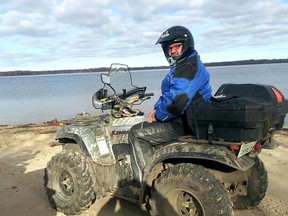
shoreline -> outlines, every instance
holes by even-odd
[[[35,123],[19,124],[11,125],[7,124],[3,125],[0,124],[0,127],[12,127],[10,128],[17,127],[29,127],[46,126],[60,126],[64,125],[64,122],[68,120],[58,121],[57,119],[53,119],[55,120],[48,121],[41,123]]]
[[[41,123],[32,123],[22,124],[8,125],[10,124],[2,125],[0,123],[0,127],[15,128],[31,127],[35,127],[42,126],[42,127],[47,126],[63,126],[67,120],[59,121],[56,119],[54,120]],[[284,124],[282,129],[279,131],[284,130],[288,130],[288,124]]]

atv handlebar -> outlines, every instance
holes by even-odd
[[[139,95],[139,99],[146,98],[153,96],[154,96],[154,93],[146,93],[140,92]]]
[[[154,96],[154,93],[148,93],[144,94],[144,97],[147,97]]]
[[[118,103],[134,105],[138,105],[142,103],[144,101],[151,98],[151,96],[154,96],[154,93],[145,93],[146,87],[142,87],[144,88],[136,88],[126,93],[126,89],[124,89],[122,94],[108,96],[107,94],[107,90],[102,88],[95,93],[92,98],[92,102],[93,106],[97,109],[107,110],[108,109],[112,109],[114,105]]]

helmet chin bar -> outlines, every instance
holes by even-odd
[[[174,66],[179,58],[182,56],[180,55],[176,56],[173,56],[167,57],[167,60],[170,66]]]

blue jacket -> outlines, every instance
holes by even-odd
[[[161,88],[162,94],[154,106],[154,109],[156,109],[156,118],[160,121],[168,121],[183,114],[185,110],[192,100],[197,98],[202,97],[204,101],[209,101],[211,97],[212,90],[210,84],[210,75],[201,61],[197,51],[194,51],[188,58],[179,63],[172,67],[162,82]]]

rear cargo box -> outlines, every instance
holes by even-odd
[[[188,108],[186,112],[189,126],[193,130],[197,137],[201,139],[220,140],[236,142],[245,141],[253,141],[265,139],[272,130],[280,130],[283,126],[285,117],[288,110],[288,102],[284,97],[282,93],[273,86],[249,84],[224,84],[219,88],[211,102],[192,103]]]

